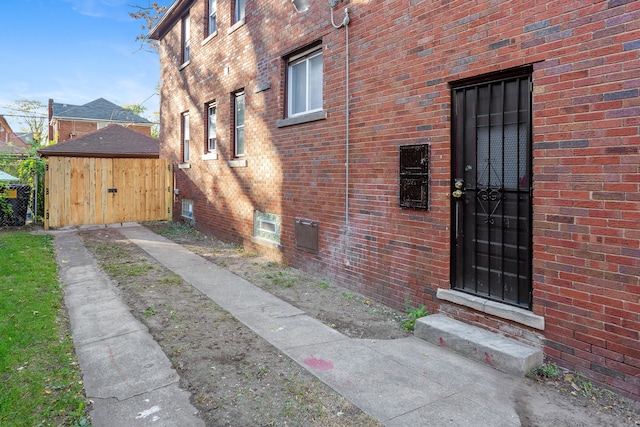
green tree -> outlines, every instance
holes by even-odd
[[[47,106],[41,102],[36,100],[19,99],[13,102],[9,107],[13,112],[19,123],[21,131],[29,133],[33,136],[26,141],[30,146],[25,155],[18,158],[10,156],[4,159],[4,163],[17,165],[15,172],[21,183],[30,185],[32,189],[30,204],[33,212],[37,212],[38,218],[33,218],[37,221],[41,220],[44,207],[44,176],[46,161],[38,155],[37,150],[57,141],[48,141]]]
[[[147,109],[148,108],[139,104],[128,104],[123,106],[123,108],[131,111],[135,114],[139,116],[143,116],[142,115]]]
[[[26,142],[33,147],[39,147],[48,145],[47,112],[47,106],[41,102],[36,100],[19,99],[13,102],[8,108],[13,111],[19,122],[21,131],[33,134],[32,139]]]
[[[154,124],[151,129],[151,136],[156,139],[159,139],[159,119],[160,114],[158,111],[154,111],[153,114],[153,122]]]
[[[135,114],[139,116],[144,117],[142,115],[148,108],[139,104],[132,104],[130,105],[124,105],[123,108],[131,111]],[[154,123],[151,129],[151,137],[158,139],[159,137],[158,121],[159,117],[159,112],[153,112],[154,119],[149,119]]]
[[[30,204],[34,213],[39,217],[33,219],[40,224],[44,215],[44,181],[46,166],[46,160],[40,157],[37,151],[38,147],[33,146],[28,150],[27,157],[20,161],[18,168],[19,177],[21,182],[29,184],[32,189]]]

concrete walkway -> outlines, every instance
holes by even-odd
[[[128,307],[117,294],[110,278],[102,272],[94,258],[83,245],[80,237],[74,231],[54,231],[53,233],[57,260],[64,289],[65,304],[70,318],[72,334],[78,359],[83,375],[83,381],[87,397],[93,401],[91,416],[93,426],[145,426],[151,424],[161,426],[204,426],[204,422],[197,417],[197,411],[189,402],[189,394],[178,387],[179,377],[167,357],[143,324],[133,317]]]
[[[522,379],[505,374],[414,337],[392,340],[351,339],[228,271],[215,265],[143,227],[134,224],[118,229],[121,233],[161,263],[201,291],[245,325],[371,416],[388,426],[466,426],[581,425],[572,422],[573,406],[550,400]],[[95,401],[91,419],[96,427],[128,425],[196,426],[202,425],[188,401],[189,395],[177,386],[178,375],[144,326],[135,320],[73,231],[53,231],[73,334],[88,396]]]

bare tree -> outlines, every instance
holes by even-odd
[[[140,49],[151,52],[157,52],[158,48],[157,41],[149,39],[147,36],[150,31],[160,19],[167,9],[167,6],[162,6],[155,2],[149,2],[147,6],[135,5],[130,5],[135,11],[128,14],[134,19],[143,21],[144,23],[141,27],[142,32],[136,37],[136,41],[140,41],[141,45]]]

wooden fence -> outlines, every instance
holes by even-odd
[[[104,158],[58,157],[51,156],[47,160],[47,170],[45,176],[45,229],[53,227],[107,224],[159,220],[170,220],[172,216],[172,165],[165,159],[131,158]]]

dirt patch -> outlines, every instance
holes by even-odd
[[[311,425],[334,426],[381,426],[379,422],[371,418],[246,327],[200,292],[160,264],[114,229],[100,229],[80,232],[87,247],[95,256],[102,268],[113,280],[121,296],[131,309],[134,316],[145,323],[180,375],[180,386],[192,394],[192,400],[207,426],[306,426]],[[327,322],[345,327],[340,330],[352,336],[392,337],[405,335],[398,325],[399,314],[367,301],[351,293],[340,294],[338,289],[320,282],[309,282],[307,277],[291,269],[281,268],[265,260],[250,255],[235,247],[186,230],[181,230],[168,236],[188,241],[190,249],[250,280],[260,281],[262,285],[274,291],[280,289],[290,302],[297,299],[304,300],[307,307],[312,305],[311,293],[323,294],[322,305],[338,301],[342,307],[353,309],[350,316],[339,318],[334,311],[320,308]]]
[[[116,229],[99,229],[80,232],[87,247],[112,279],[135,316],[147,325],[181,377],[180,386],[192,393],[192,402],[208,426],[279,426],[283,425],[300,426],[316,425],[329,426],[377,426],[382,425],[364,413],[243,325],[196,289],[187,284],[121,235]],[[151,229],[297,307],[347,336],[354,338],[393,339],[410,335],[401,325],[405,315],[368,299],[357,293],[248,253],[238,247],[206,236],[188,227],[170,223],[146,224]],[[540,425],[541,418],[530,410],[525,397],[535,395],[540,400],[576,407],[576,425],[588,425],[592,417],[606,415],[613,425],[640,425],[634,404],[609,393],[600,391],[568,374],[554,379],[541,378],[522,380],[527,391],[519,405],[522,425]]]

